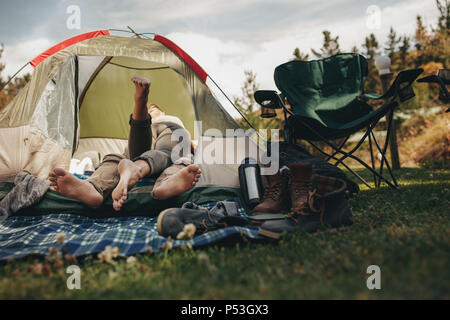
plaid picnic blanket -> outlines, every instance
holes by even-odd
[[[65,212],[58,214],[52,214],[41,216],[12,216],[0,224],[0,260],[11,258],[18,258],[33,254],[47,255],[51,247],[65,248],[69,254],[76,256],[87,255],[102,252],[106,246],[118,247],[121,254],[128,256],[144,252],[149,248],[154,252],[159,252],[162,246],[168,239],[158,235],[156,224],[157,218],[143,217],[124,217],[90,218]],[[196,236],[190,241],[178,240],[173,241],[173,248],[189,244],[195,247],[216,243],[232,236],[245,236],[251,239],[264,239],[258,233],[258,227],[229,227]],[[238,198],[228,199],[237,202],[240,215],[246,217],[246,212]],[[63,244],[58,244],[57,238],[59,234],[65,234],[65,240]],[[212,208],[216,203],[201,205],[208,209]]]

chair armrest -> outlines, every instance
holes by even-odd
[[[366,93],[358,96],[358,98],[359,98],[365,101],[370,100],[377,100],[383,98],[383,95],[378,94],[374,93]]]
[[[440,90],[444,98],[444,102],[449,101],[450,101],[450,94],[445,86],[450,84],[450,80],[445,78],[442,78],[438,76],[434,75],[430,75],[417,80],[418,82],[425,83],[435,83],[439,85],[440,86]]]
[[[275,109],[280,109],[284,107],[284,104],[281,98],[277,92],[272,90],[259,90],[254,93],[254,95],[255,101],[262,107],[266,108]]]
[[[403,102],[410,99],[414,97],[415,95],[414,91],[411,86],[412,84],[423,71],[420,67],[416,69],[410,69],[402,71],[398,74],[391,86],[383,96],[386,98],[396,99],[394,98],[399,97],[400,101]]]
[[[373,99],[377,100],[380,99],[386,99],[390,98],[392,100],[399,98],[401,102],[407,101],[415,96],[414,90],[411,85],[424,70],[418,67],[417,69],[410,69],[399,72],[397,76],[393,82],[390,88],[382,95],[370,93],[368,94],[361,94],[359,97],[364,100],[368,100]]]
[[[435,83],[440,84],[440,78],[438,76],[434,75],[429,75],[431,76],[428,76],[418,79],[417,82],[431,83]]]

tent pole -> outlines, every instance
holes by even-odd
[[[28,64],[31,64],[28,62],[23,66],[11,77],[10,78],[2,88],[0,88],[0,92],[1,91],[10,83]]]
[[[253,126],[244,115],[234,104],[229,98],[217,84],[211,76],[208,77],[211,79],[211,80],[221,92],[231,104],[238,112],[247,123],[253,130],[259,134]]]

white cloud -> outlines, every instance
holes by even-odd
[[[246,30],[243,26],[236,37],[226,39],[219,36],[208,36],[201,32],[180,31],[167,34],[167,37],[175,42],[194,58],[231,97],[241,95],[240,88],[244,79],[244,70],[251,70],[255,72],[261,89],[276,89],[273,79],[273,73],[276,66],[291,59],[294,48],[299,47],[301,51],[311,54],[310,48],[320,49],[322,42],[322,30],[331,30],[333,35],[340,35],[341,50],[348,51],[355,45],[360,47],[366,36],[373,32],[379,40],[380,48],[384,46],[390,26],[394,27],[398,35],[413,35],[415,26],[415,18],[417,14],[423,15],[425,24],[436,23],[438,13],[433,0],[406,0],[381,8],[381,28],[377,30],[369,30],[366,25],[367,16],[365,10],[361,10],[361,14],[344,20],[342,12],[329,12],[331,5],[328,1],[302,0],[301,7],[311,9],[318,14],[304,20],[300,11],[298,18],[282,21],[272,21],[267,17],[255,15],[259,19],[265,19],[267,28],[262,31],[254,28],[249,24]],[[108,20],[115,24],[123,24],[125,19],[132,19],[134,28],[148,30],[149,25],[173,21],[175,26],[177,20],[189,21],[189,25],[195,25],[198,17],[213,17],[222,13],[231,12],[242,15],[243,19],[247,19],[245,8],[262,1],[253,0],[203,1],[199,0],[183,1],[145,1],[131,0],[125,3],[127,9],[107,13]],[[25,63],[41,52],[55,44],[44,37],[11,46],[6,46],[3,59],[6,63],[5,74],[12,74]],[[262,33],[258,38],[267,39],[262,42],[240,40],[247,37],[242,35]],[[281,0],[286,4],[298,5],[298,0]],[[349,5],[347,0],[339,0],[342,7]],[[230,30],[239,29],[238,25],[232,25]],[[273,32],[266,31],[274,28]]]
[[[343,21],[336,18],[327,20],[322,18],[312,21],[302,21],[294,25],[286,26],[286,32],[284,37],[272,39],[257,44],[232,40],[222,40],[199,34],[189,33],[171,33],[167,36],[190,54],[222,88],[229,96],[239,96],[241,86],[244,80],[244,70],[253,70],[257,75],[257,81],[262,89],[276,89],[273,79],[273,73],[276,66],[291,59],[294,48],[299,47],[301,51],[310,54],[310,59],[314,58],[310,52],[310,48],[319,49],[322,44],[322,30],[331,30],[333,35],[339,35],[340,42],[342,51],[350,51],[355,44],[360,49],[365,37],[372,33],[378,38],[381,52],[384,47],[390,27],[393,26],[398,36],[406,34],[413,37],[415,28],[416,18],[418,14],[422,15],[426,24],[434,23],[437,19],[438,13],[433,3],[424,6],[424,0],[409,0],[394,5],[381,8],[381,28],[376,30],[369,30],[366,24],[367,15],[365,11],[353,19]]]
[[[42,52],[54,45],[49,39],[45,38],[39,38],[37,39],[32,39],[32,40],[19,43],[13,46],[5,46],[4,51],[2,56],[2,60],[6,62],[6,66],[3,72],[2,76],[5,77],[5,75],[12,75],[18,71],[23,65],[31,60]],[[32,72],[33,68],[29,66],[20,73]]]
[[[119,26],[123,26],[123,20],[127,20],[132,21],[133,26],[138,29],[141,28],[147,28],[153,25],[158,25],[163,23],[178,22],[179,20],[190,21],[190,23],[195,24],[195,18],[200,17],[207,17],[225,13],[230,11],[234,11],[258,1],[259,0],[248,0],[244,1],[240,0],[208,0],[170,1],[164,0],[154,1],[128,0],[126,4],[128,10],[114,11],[109,14],[109,18]]]

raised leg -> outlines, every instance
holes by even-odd
[[[151,119],[147,107],[148,98],[150,87],[150,80],[136,76],[131,79],[135,86],[135,92],[134,97],[135,105],[130,123],[130,132],[128,142],[129,159],[133,159],[145,152],[151,149],[152,138],[151,125]]]

